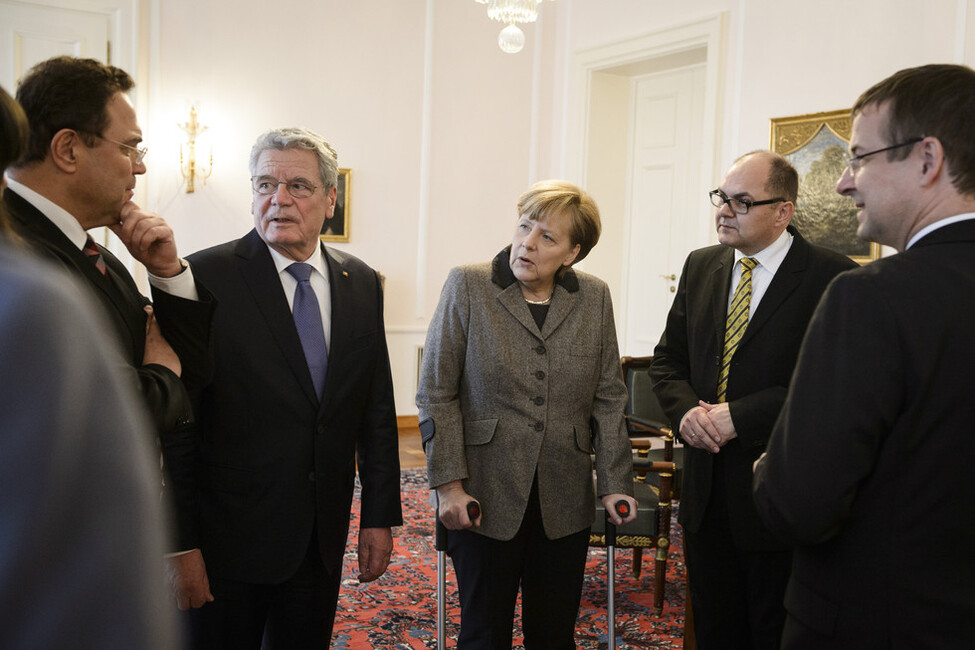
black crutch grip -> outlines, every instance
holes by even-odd
[[[616,546],[616,534],[617,536],[616,525],[610,519],[610,514],[607,510],[605,525],[605,543],[607,547]],[[630,506],[628,502],[621,499],[614,504],[614,508],[616,512],[620,517],[625,518],[630,513]]]
[[[438,512],[435,516],[435,550],[439,552],[442,551],[446,551],[447,545],[447,530],[444,524],[442,523]]]

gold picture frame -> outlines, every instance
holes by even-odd
[[[326,219],[319,237],[326,242],[348,242],[350,234],[350,214],[351,180],[352,169],[347,168],[339,168],[338,175],[337,194],[335,207],[332,219]]]
[[[771,119],[770,131],[771,149],[785,156],[797,169],[800,180],[796,212],[791,221],[803,236],[811,242],[839,252],[862,264],[880,258],[880,244],[862,241],[856,236],[857,222],[856,216],[857,210],[852,198],[841,196],[835,192],[836,183],[844,172],[852,125],[850,110],[831,111]]]

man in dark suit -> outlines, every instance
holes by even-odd
[[[127,93],[134,83],[126,72],[91,59],[57,57],[38,64],[20,82],[17,95],[31,126],[27,153],[8,170],[9,189],[3,195],[14,229],[36,253],[57,262],[91,289],[87,299],[100,306],[112,326],[109,336],[119,342],[131,366],[137,369],[143,395],[158,434],[164,438],[191,420],[190,401],[180,377],[198,383],[209,371],[208,347],[212,300],[206,290],[195,282],[192,271],[179,259],[172,230],[160,216],[144,210],[131,200],[137,176],[146,173],[141,130]],[[154,300],[152,305],[139,291],[129,271],[109,250],[95,243],[86,231],[106,225],[116,234],[135,259],[147,267]]]
[[[331,637],[357,467],[362,486],[359,544],[359,581],[376,580],[387,568],[392,548],[391,527],[402,523],[399,489],[398,441],[391,378],[384,330],[382,288],[378,274],[358,259],[320,244],[323,221],[332,216],[336,196],[337,162],[334,150],[318,135],[304,129],[281,129],[261,135],[251,152],[254,229],[242,238],[189,256],[195,270],[219,301],[214,317],[215,374],[200,396],[198,413],[202,431],[198,454],[186,456],[186,464],[196,467],[197,525],[184,542],[198,550],[171,560],[182,579],[187,604],[203,607],[191,612],[194,647],[240,649],[275,648],[327,648]]]
[[[975,640],[975,516],[975,476],[971,464],[975,451],[971,414],[975,361],[975,186],[975,71],[961,65],[932,65],[900,71],[866,91],[854,105],[849,164],[838,183],[837,192],[853,197],[858,207],[859,237],[895,248],[899,252],[837,279],[826,293],[811,322],[788,397],[764,457],[755,468],[755,499],[761,516],[778,535],[798,544],[785,602],[788,614],[782,646],[789,649],[964,648]]]
[[[684,528],[689,582],[699,648],[777,648],[785,615],[781,602],[791,563],[789,547],[761,524],[751,498],[751,464],[762,452],[782,404],[807,323],[826,286],[839,273],[855,266],[849,259],[806,242],[790,224],[798,187],[798,174],[785,158],[770,152],[754,152],[736,160],[712,195],[719,244],[692,252],[686,260],[663,336],[655,350],[650,373],[662,406],[687,447],[679,517]]]

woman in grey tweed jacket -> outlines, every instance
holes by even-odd
[[[600,221],[595,202],[578,187],[563,181],[543,181],[532,186],[518,201],[518,218],[512,243],[489,263],[458,267],[450,272],[426,337],[417,402],[431,488],[437,489],[440,518],[449,530],[447,547],[457,573],[461,602],[460,648],[511,648],[514,603],[520,586],[525,647],[574,648],[574,626],[579,604],[590,529],[594,515],[593,465],[591,454],[595,452],[596,491],[610,513],[621,498],[630,504],[630,515],[624,520],[612,514],[618,525],[635,517],[637,503],[632,499],[631,454],[622,414],[628,396],[621,374],[610,292],[603,281],[569,267],[586,256],[599,239]],[[472,499],[480,502],[482,513],[471,521],[466,506]]]

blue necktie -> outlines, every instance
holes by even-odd
[[[298,282],[293,303],[293,317],[315,388],[317,396],[322,397],[328,363],[327,352],[321,313],[317,296],[309,280],[313,269],[311,265],[304,263],[293,263],[286,269]]]

